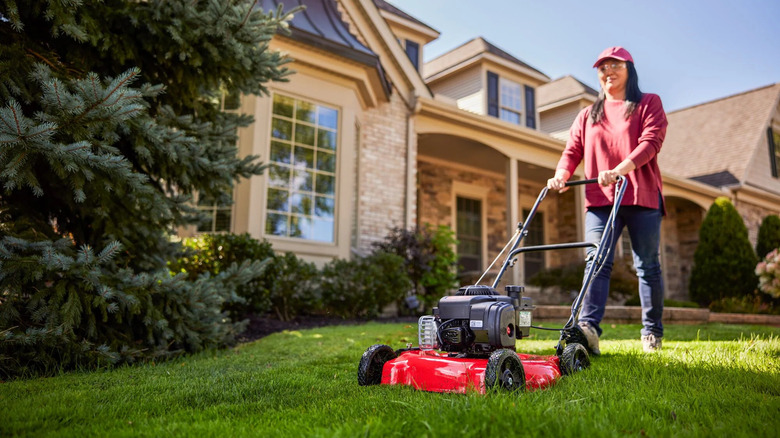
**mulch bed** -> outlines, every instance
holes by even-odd
[[[302,330],[320,327],[336,325],[357,325],[367,323],[367,320],[350,319],[322,316],[314,316],[298,317],[290,321],[282,321],[273,315],[248,315],[249,323],[246,329],[238,338],[238,342],[250,342],[264,337],[274,333],[285,331]],[[384,317],[374,319],[371,321],[382,322],[398,322],[417,323],[417,317]]]

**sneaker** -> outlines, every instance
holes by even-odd
[[[653,334],[648,335],[643,335],[641,338],[643,349],[645,353],[653,353],[662,349],[662,337],[657,337]]]
[[[598,333],[594,327],[590,323],[582,321],[578,323],[579,326],[586,339],[588,344],[588,348],[592,354],[596,355],[600,355],[599,342],[599,337]]]

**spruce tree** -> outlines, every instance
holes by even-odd
[[[758,279],[754,271],[757,263],[757,258],[749,241],[746,227],[743,220],[729,199],[725,197],[719,197],[714,201],[703,220],[699,234],[699,242],[694,254],[694,264],[691,274],[689,289],[691,299],[705,305],[720,299],[730,297],[742,297],[752,294],[758,285]]]
[[[181,246],[170,238],[176,228],[197,222],[199,214],[191,205],[195,192],[229,203],[235,180],[261,174],[263,166],[254,156],[239,158],[236,143],[238,128],[252,123],[252,117],[223,109],[223,95],[264,94],[266,82],[283,80],[289,72],[281,55],[267,49],[274,32],[286,28],[290,13],[258,10],[253,0],[0,0],[0,259],[0,377],[116,362],[226,345],[239,328],[221,309],[223,303],[237,299],[235,287],[261,274],[262,263],[238,264],[214,277],[204,275],[195,280],[169,274],[166,263],[176,257]]]
[[[780,247],[780,217],[777,215],[769,215],[763,219],[758,231],[756,251],[759,258],[763,259],[773,250]]]

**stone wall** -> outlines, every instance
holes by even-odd
[[[778,211],[773,211],[748,203],[737,201],[735,207],[743,219],[748,231],[748,237],[754,250],[757,244],[758,231],[762,222],[766,216],[772,215],[776,215]]]
[[[487,192],[486,212],[487,220],[487,255],[483,263],[486,267],[499,253],[509,240],[506,187],[506,179],[504,175],[462,168],[449,167],[424,161],[418,161],[418,223],[422,224],[426,223],[454,227],[453,219],[453,181],[486,188]],[[576,228],[577,213],[574,194],[571,190],[562,195],[550,194],[543,202],[540,209],[544,214],[546,243],[553,243],[577,241]],[[519,195],[521,199],[521,208],[530,209],[542,188],[542,182],[535,183],[521,180],[519,184]],[[582,261],[582,252],[577,250],[547,252],[547,266],[552,267]],[[498,272],[498,267],[494,267],[494,271]]]
[[[662,221],[662,255],[661,259],[664,278],[665,298],[669,299],[687,301],[689,300],[688,285],[693,264],[693,256],[698,243],[698,235],[704,213],[703,209],[696,204],[680,198],[666,197],[666,215]]]
[[[358,251],[368,251],[372,243],[383,239],[393,227],[405,227],[406,207],[406,173],[407,153],[416,154],[416,138],[412,136],[411,150],[407,152],[409,111],[398,93],[393,93],[389,101],[367,111],[363,116],[360,127],[360,142],[358,156],[358,183],[356,196],[357,234],[355,241]],[[409,205],[415,205],[413,198]]]

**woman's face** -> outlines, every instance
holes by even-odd
[[[625,97],[625,89],[628,77],[628,71],[626,67],[626,62],[611,58],[608,58],[600,63],[597,68],[600,84],[602,88],[607,94],[621,99]]]

